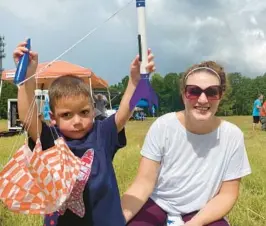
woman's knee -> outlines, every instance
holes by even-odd
[[[166,221],[167,216],[166,212],[159,207],[152,199],[147,199],[149,200],[145,203],[141,209],[136,215],[127,225],[128,226],[152,226],[156,225],[160,226],[164,226]]]
[[[223,218],[210,224],[207,226],[230,226],[230,225],[227,219],[225,218]]]

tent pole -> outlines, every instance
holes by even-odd
[[[93,103],[94,103],[93,93],[92,88],[91,76],[89,76],[89,83],[91,96]]]
[[[107,87],[108,96],[110,108],[112,111],[112,106],[110,94],[109,88]]]

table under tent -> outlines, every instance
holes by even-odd
[[[37,81],[37,89],[47,90],[54,79],[61,76],[68,75],[75,75],[82,78],[86,82],[90,85],[91,89],[91,95],[96,92],[107,92],[110,105],[110,109],[112,109],[111,103],[111,99],[107,81],[97,76],[93,71],[88,68],[83,67],[69,62],[63,61],[56,61],[50,65],[47,63],[40,63],[38,66],[36,75]],[[22,128],[18,119],[17,99],[8,99],[8,131],[5,132],[8,134],[21,130]],[[15,73],[16,69],[7,70],[3,71],[0,86],[0,99],[1,97],[1,92],[5,92],[5,89],[2,90],[2,82],[5,81],[13,83]]]

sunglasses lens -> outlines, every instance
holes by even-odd
[[[186,89],[185,94],[188,99],[195,99],[199,98],[202,92],[202,89],[196,86],[194,86],[190,85],[192,86],[187,86]]]
[[[208,99],[212,100],[216,100],[220,99],[221,95],[220,87],[214,86],[210,86],[212,87],[208,87],[205,91],[205,93]]]
[[[210,100],[219,100],[221,97],[221,88],[218,86],[211,86],[209,87],[205,90],[203,90],[199,87],[195,85],[187,85],[185,89],[185,95],[187,99],[196,99],[200,97],[203,91],[205,93],[206,97]]]

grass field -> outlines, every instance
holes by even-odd
[[[241,128],[245,135],[245,140],[249,158],[252,168],[253,173],[242,180],[241,194],[237,204],[229,215],[229,219],[232,226],[266,226],[266,132],[258,131],[253,132],[251,129],[251,117],[229,117],[225,119],[236,124]],[[120,150],[115,159],[114,163],[121,193],[123,193],[132,181],[136,173],[140,156],[139,152],[144,140],[147,131],[152,122],[150,119],[143,122],[129,122],[126,129],[128,144],[126,148]],[[42,221],[41,217],[20,215],[11,213],[2,206],[0,206],[0,226],[42,226]],[[9,153],[15,143],[16,137],[11,138],[0,138],[0,162],[4,162],[8,159]],[[0,130],[4,128],[6,123],[5,121],[0,121]],[[17,146],[22,144],[23,140],[21,138]]]
[[[7,121],[5,120],[0,120],[0,131],[3,131],[7,130]]]

